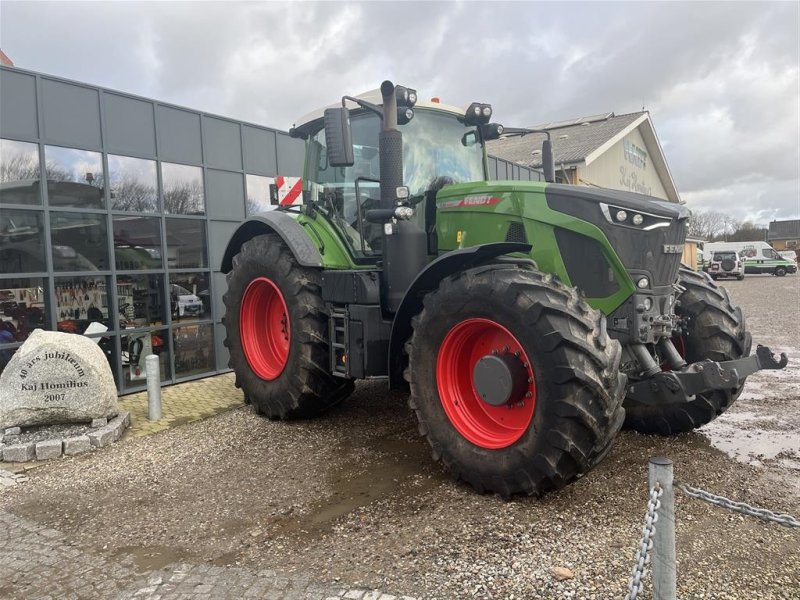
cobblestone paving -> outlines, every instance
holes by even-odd
[[[142,392],[120,397],[119,402],[120,408],[130,412],[131,420],[130,435],[136,436],[149,435],[176,426],[210,417],[223,411],[243,405],[243,393],[234,386],[234,373],[222,375],[161,388],[162,419],[155,421],[148,421],[148,411],[147,392]]]
[[[214,600],[253,598],[266,600],[416,600],[408,596],[396,596],[376,591],[318,584],[303,576],[286,576],[271,570],[255,570],[243,568],[185,564],[177,564],[144,574],[136,568],[132,557],[127,556],[116,559],[84,550],[75,546],[60,532],[36,524],[0,510],[0,598],[79,600],[85,599]]]

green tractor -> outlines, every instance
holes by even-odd
[[[763,368],[784,368],[787,358],[775,359],[767,347],[750,356],[751,340],[742,314],[725,289],[680,264],[689,213],[685,207],[638,194],[554,183],[552,149],[547,139],[542,146],[545,181],[489,181],[485,140],[531,132],[490,123],[491,106],[475,102],[466,109],[419,101],[415,91],[386,81],[375,93],[343,98],[341,104],[311,114],[289,132],[306,143],[302,200],[253,217],[242,223],[230,240],[221,266],[227,277],[225,325],[232,369],[248,403],[271,419],[307,418],[320,414],[350,395],[356,379],[387,378],[390,388],[410,389],[409,404],[433,454],[455,478],[499,495],[538,494],[561,487],[588,471],[604,457],[622,425],[645,433],[676,434],[704,425],[726,410],[740,394],[747,376]]]

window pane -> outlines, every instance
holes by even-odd
[[[190,325],[173,329],[173,341],[175,356],[175,371],[176,377],[183,377],[213,371],[214,367],[214,361],[212,325],[206,324],[202,325]]]
[[[164,203],[164,211],[173,214],[194,214],[199,215],[204,214],[204,191],[202,177],[202,169],[198,167],[168,163],[162,163],[162,179]]]
[[[55,277],[56,310],[58,321],[57,329],[62,332],[83,334],[91,324],[97,323],[111,329],[108,310],[107,277]],[[101,327],[93,325],[89,333],[102,331]]]
[[[113,216],[113,227],[116,269],[121,270],[141,270],[162,268],[160,219],[156,217]]]
[[[105,184],[102,163],[102,157],[100,153],[54,146],[45,146],[45,166],[47,179],[48,199],[50,206],[58,206],[87,208],[104,207],[104,201],[103,197]]]
[[[51,212],[51,231],[53,251],[53,263],[55,271],[82,271],[109,270],[107,239],[107,227],[105,215],[93,214]]]
[[[13,210],[2,209],[0,213],[0,273],[11,273],[40,272],[46,270],[43,240],[43,216],[41,211]]]
[[[269,185],[274,182],[272,178],[246,174],[247,196],[247,216],[257,213],[271,210],[276,207],[270,203]]]
[[[152,353],[159,356],[160,381],[167,381],[170,376],[170,360],[167,339],[167,330],[162,330],[145,333],[134,333],[121,336],[122,360],[124,385],[128,388],[146,385],[146,379],[145,358]]]
[[[208,273],[190,273],[186,274],[172,274],[169,279],[170,287],[170,307],[173,323],[198,320],[211,318],[209,282]]]
[[[156,165],[155,161],[129,157],[109,155],[108,162],[110,185],[110,200],[112,209],[139,212],[157,212],[157,186]]]
[[[206,255],[206,226],[205,221],[197,219],[174,219],[166,218],[166,225],[168,268],[203,268],[207,266]]]
[[[44,278],[16,278],[14,279],[0,279],[0,344],[4,344],[24,341],[35,328],[48,329],[48,321],[47,296],[44,286]]]
[[[41,204],[40,183],[40,164],[37,144],[7,140],[0,140],[0,203]]]
[[[166,317],[166,304],[163,289],[163,280],[162,275],[118,275],[117,282],[118,316],[120,324],[120,329],[131,328],[139,328],[164,324]]]

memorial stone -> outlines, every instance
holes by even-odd
[[[90,422],[94,419],[113,417],[118,414],[117,395],[114,379],[104,353],[92,339],[73,334],[35,330],[17,351],[0,376],[0,428],[79,422]]]

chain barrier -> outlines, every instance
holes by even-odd
[[[653,539],[656,534],[656,524],[658,520],[658,511],[661,506],[660,498],[664,492],[660,484],[656,483],[649,493],[649,498],[642,531],[642,537],[636,555],[636,559],[628,585],[629,591],[624,600],[635,600],[642,589],[646,567],[650,562],[650,552],[653,547]]]
[[[723,496],[713,494],[704,490],[692,487],[685,484],[680,484],[681,491],[688,496],[705,501],[709,503],[766,521],[773,522],[786,527],[795,528],[800,528],[800,522],[793,515],[776,513],[766,509],[755,507],[743,502],[737,502]]]

